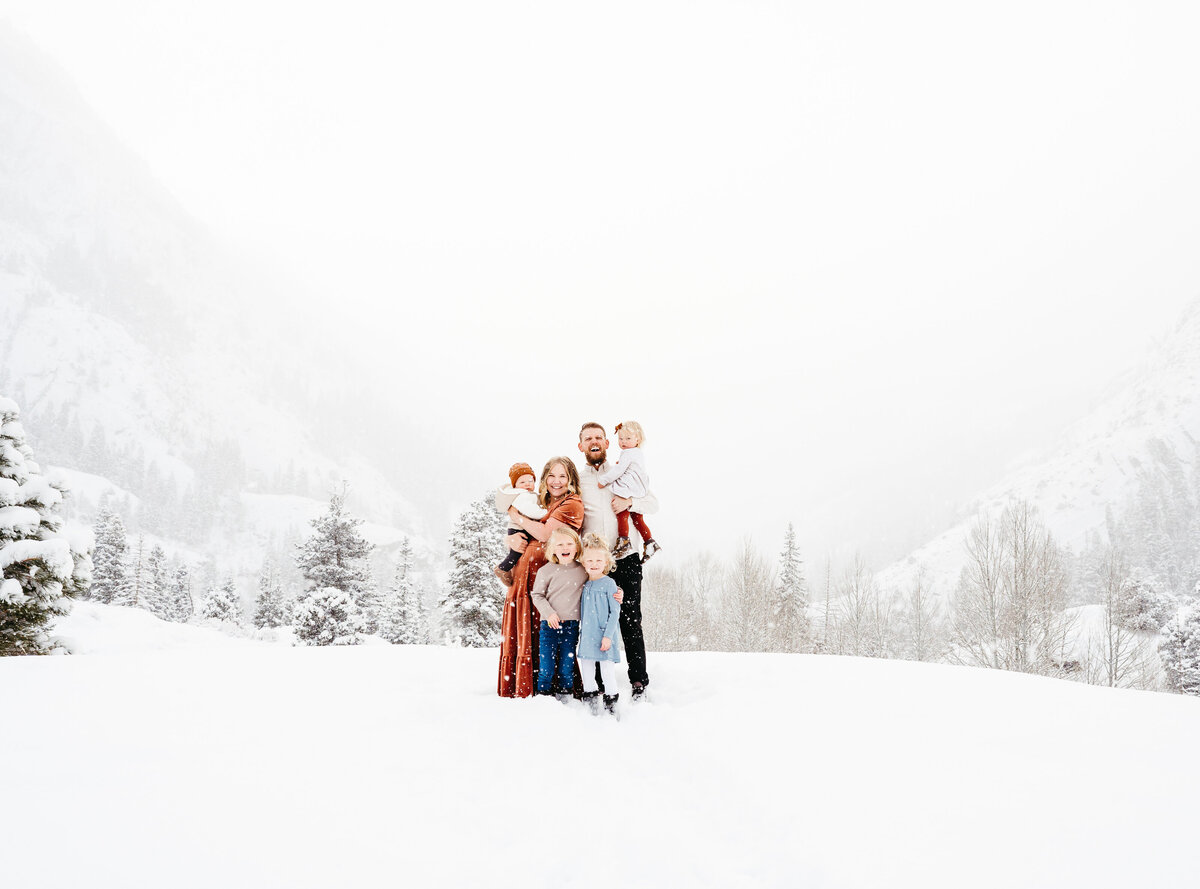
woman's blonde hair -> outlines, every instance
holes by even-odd
[[[612,554],[608,543],[602,536],[593,532],[584,536],[581,543],[580,558],[581,560],[583,551],[591,550],[603,552],[606,559],[606,564],[604,570],[605,575],[609,573],[616,567],[616,561]]]
[[[633,433],[637,438],[639,447],[644,445],[646,441],[645,434],[643,428],[639,422],[635,420],[629,420],[617,425],[614,430],[614,434],[618,433],[623,429]]]
[[[552,531],[547,539],[545,547],[549,554],[549,561],[558,564],[562,564],[559,559],[554,549],[553,542],[556,537],[562,538],[566,538],[572,541],[576,550],[575,562],[581,557],[583,546],[579,536],[574,530],[567,526],[559,526]]]
[[[546,479],[552,468],[557,464],[561,464],[566,470],[568,477],[568,494],[578,495],[581,491],[581,485],[578,472],[572,460],[568,457],[552,457],[546,464],[540,477],[537,489],[537,499],[540,506],[545,508],[549,505],[550,499],[546,483]]]

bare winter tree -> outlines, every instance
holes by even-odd
[[[648,648],[660,651],[711,650],[719,648],[721,643],[715,631],[721,616],[713,611],[720,606],[724,569],[712,554],[704,553],[688,562],[685,568],[679,569],[656,566],[647,570],[643,587],[644,615],[643,627]]]
[[[1087,679],[1090,683],[1118,687],[1153,689],[1157,687],[1160,667],[1154,647],[1158,627],[1135,629],[1131,615],[1140,616],[1130,605],[1140,591],[1123,558],[1117,551],[1110,549],[1099,571],[1101,618],[1099,627],[1092,633],[1088,652]]]
[[[643,607],[643,628],[647,647],[657,651],[685,651],[686,625],[690,618],[687,593],[685,589],[682,573],[676,569],[656,566],[647,570],[643,585],[643,601],[653,607]]]
[[[944,622],[940,603],[930,595],[924,566],[920,566],[911,585],[905,592],[900,611],[899,623],[902,636],[901,656],[907,659],[919,661],[937,661],[944,656],[946,647]]]
[[[1064,556],[1030,504],[1024,501],[1008,506],[998,520],[982,515],[970,531],[966,542],[968,561],[961,575],[954,602],[950,659],[958,663],[1049,675],[1065,674],[1080,668],[1076,658],[1069,653],[1072,622],[1065,612],[1067,601],[1067,575]]]
[[[832,609],[832,568],[831,561],[827,556],[823,582],[822,603],[819,614],[819,624],[814,631],[814,651],[821,654],[835,653],[834,649],[837,639],[836,613]]]
[[[721,647],[731,651],[765,651],[771,631],[772,617],[771,600],[773,581],[771,568],[747,537],[743,542],[727,572],[725,611],[726,619],[723,623],[725,642]]]
[[[833,590],[834,600],[826,606],[827,614],[822,634],[827,652],[834,654],[879,657],[888,657],[894,654],[896,639],[891,596],[881,592],[875,584],[873,575],[860,555],[856,554],[853,564]]]
[[[692,650],[716,650],[719,644],[719,630],[722,624],[723,616],[720,612],[723,598],[722,591],[724,572],[719,560],[710,553],[706,552],[689,561],[683,573],[685,589],[688,593],[687,603],[689,611],[683,622]]]

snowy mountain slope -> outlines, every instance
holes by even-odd
[[[1045,459],[1017,468],[1005,480],[981,495],[966,511],[963,521],[876,576],[882,587],[897,589],[910,585],[919,566],[924,566],[935,591],[945,596],[954,585],[963,562],[963,542],[979,511],[996,514],[1016,498],[1032,501],[1058,541],[1079,552],[1092,533],[1106,539],[1106,509],[1111,508],[1119,513],[1134,490],[1139,470],[1152,468],[1170,454],[1187,466],[1195,462],[1200,435],[1200,303],[1198,299],[1134,372],[1114,382],[1096,410],[1067,430],[1057,451]]]
[[[829,889],[928,889],[1192,885],[1195,873],[1193,804],[1200,782],[1190,764],[1200,732],[1200,707],[1193,698],[1090,687],[1016,674],[913,663],[795,655],[652,654],[652,701],[624,710],[619,724],[546,699],[506,700],[494,696],[495,651],[420,647],[292,649],[262,643],[222,642],[212,648],[166,638],[156,652],[142,627],[132,651],[120,626],[109,634],[76,620],[71,630],[96,656],[0,660],[0,710],[34,729],[0,734],[0,757],[27,765],[11,773],[0,812],[6,884],[15,887],[149,887],[592,886],[607,878],[629,887],[820,886]],[[103,624],[120,610],[91,605],[86,621]],[[207,640],[203,630],[163,628]]]
[[[320,336],[329,320],[299,318],[273,307],[262,292],[287,292],[289,282],[266,280],[231,257],[188,215],[92,113],[62,74],[21,36],[0,23],[0,389],[19,403],[39,460],[102,476],[152,506],[182,510],[171,498],[215,487],[224,494],[299,494],[322,504],[344,479],[350,481],[350,506],[363,516],[411,535],[441,539],[447,500],[466,499],[438,471],[453,455],[431,453],[424,437],[407,428],[398,398],[381,403],[365,391],[342,392],[329,370],[354,362],[354,356],[330,355]],[[378,433],[389,447],[365,447],[369,433]]]

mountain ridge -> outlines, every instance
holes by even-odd
[[[1033,503],[1058,542],[1078,552],[1094,540],[1106,541],[1109,511],[1119,514],[1132,496],[1141,473],[1168,458],[1186,466],[1197,465],[1200,436],[1200,300],[1198,296],[1147,352],[1135,367],[1113,378],[1089,414],[1065,428],[1055,449],[1011,469],[1005,478],[965,505],[963,519],[905,557],[879,571],[876,578],[886,588],[904,588],[911,585],[922,566],[936,593],[949,596],[965,558],[963,546],[969,527],[981,513],[994,515],[1019,498]]]

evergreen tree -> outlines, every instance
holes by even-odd
[[[127,563],[129,546],[124,525],[119,515],[112,511],[106,506],[102,506],[94,525],[95,546],[92,558],[94,567],[90,596],[101,603],[112,604],[129,601],[131,594],[131,582]]]
[[[492,569],[503,557],[503,530],[489,496],[470,504],[457,520],[450,539],[453,566],[448,582],[438,603],[447,624],[446,641],[465,647],[487,647],[498,645],[504,592]]]
[[[1164,628],[1159,644],[1159,651],[1165,672],[1168,687],[1177,692],[1190,695],[1200,695],[1200,604],[1180,611]]]
[[[259,592],[256,604],[254,619],[255,626],[259,628],[275,628],[284,624],[282,590],[277,573],[270,558],[264,564],[263,572],[259,581]]]
[[[297,643],[312,646],[343,645],[358,645],[363,627],[363,621],[358,608],[350,594],[332,586],[305,591],[296,602],[294,620]]]
[[[331,588],[347,593],[356,607],[356,612],[367,622],[364,626],[373,630],[378,610],[377,593],[370,575],[367,559],[373,548],[357,531],[363,520],[350,516],[345,509],[345,489],[341,493],[332,495],[328,512],[311,521],[314,532],[308,540],[298,546],[297,563],[306,581],[309,594]],[[317,598],[324,600],[326,595],[322,592]],[[364,627],[356,624],[356,633]]]
[[[363,632],[370,635],[378,632],[382,598],[375,578],[368,574],[363,587],[355,602],[359,609],[362,620]]]
[[[205,619],[214,619],[240,625],[242,620],[240,600],[233,580],[229,577],[221,586],[211,589],[202,604],[200,616]]]
[[[412,576],[412,548],[408,539],[404,538],[401,543],[394,582],[383,599],[379,623],[379,632],[382,637],[393,644],[423,644],[429,641],[428,624],[420,594]]]
[[[1162,589],[1156,578],[1135,576],[1124,579],[1122,584],[1116,613],[1120,624],[1129,631],[1158,632],[1177,611],[1177,603],[1173,596]]]
[[[142,592],[139,605],[162,619],[170,619],[171,612],[166,561],[166,555],[161,546],[156,544],[152,548],[147,559],[142,581]]]
[[[128,604],[134,607],[148,608],[145,599],[144,576],[145,570],[144,547],[144,535],[138,534],[136,549],[131,554],[131,582],[130,586],[131,594],[128,601],[119,604]]]
[[[771,615],[774,626],[771,641],[771,649],[783,651],[805,651],[809,648],[811,628],[808,617],[809,593],[793,525],[789,522],[773,591],[774,601]]]
[[[184,623],[188,621],[196,611],[191,593],[191,583],[189,571],[186,565],[180,564],[175,570],[170,579],[168,586],[167,598],[168,602],[167,619],[175,622]]]
[[[43,478],[26,442],[16,403],[0,396],[0,655],[46,654],[51,646],[45,630],[51,619],[68,611],[67,596],[86,594],[91,577],[91,563],[86,547],[73,546],[63,530],[58,508],[66,491]]]

